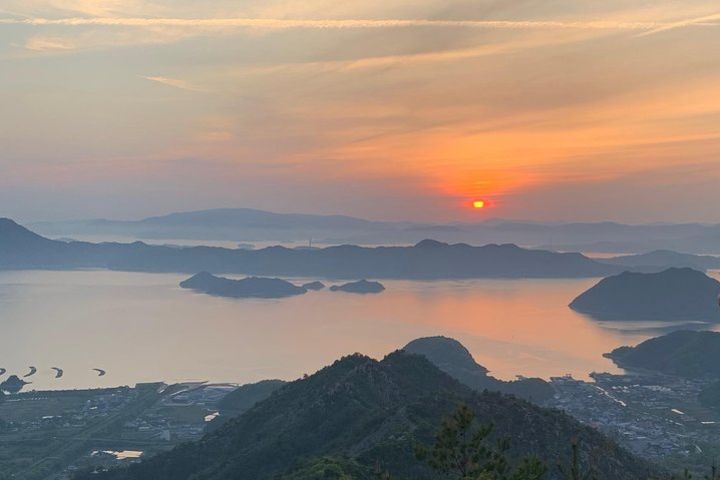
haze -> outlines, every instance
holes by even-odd
[[[684,0],[662,2],[557,0],[552,2],[427,0],[421,1],[237,1],[59,0],[4,0],[0,5],[0,145],[0,200],[3,215],[25,221],[92,217],[133,218],[179,210],[234,206],[274,210],[348,214],[370,218],[431,221],[478,220],[496,217],[542,220],[691,221],[717,222],[720,137],[720,12],[712,2]],[[487,209],[470,208],[474,199],[486,200]]]

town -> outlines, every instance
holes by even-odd
[[[694,464],[705,466],[712,463],[718,453],[716,440],[720,434],[720,412],[705,407],[698,402],[698,395],[712,380],[693,380],[658,374],[624,374],[592,373],[593,382],[577,380],[569,376],[551,378],[551,382],[556,391],[554,398],[547,405],[564,411],[583,422],[602,431],[636,454],[668,466]]]
[[[104,468],[136,461],[171,448],[176,444],[201,438],[207,425],[219,416],[217,403],[237,386],[230,384],[212,384],[196,382],[171,385],[160,383],[137,384],[134,388],[126,387],[90,390],[44,391],[31,391],[7,396],[0,406],[0,455],[5,470],[1,473],[15,479],[68,478],[77,470]]]

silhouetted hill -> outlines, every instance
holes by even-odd
[[[180,287],[216,296],[239,298],[281,298],[304,294],[307,290],[284,280],[276,278],[266,278],[252,277],[236,280],[215,276],[207,272],[201,272],[180,283]]]
[[[605,355],[621,367],[656,371],[666,374],[692,378],[709,376],[720,378],[720,333],[705,331],[677,331],[666,335],[647,340],[634,347],[620,347]]]
[[[5,265],[11,266],[17,262],[23,262],[26,258],[32,261],[32,257],[52,255],[57,249],[58,245],[53,241],[40,236],[34,233],[10,219],[4,218],[0,218],[0,269]]]
[[[10,219],[6,218],[0,218],[0,246],[4,249],[17,249],[49,244],[53,242],[34,233]]]
[[[379,293],[385,290],[385,287],[379,282],[364,280],[365,279],[354,282],[351,282],[340,285],[334,285],[330,287],[330,291],[340,291],[350,293],[364,294]]]
[[[87,477],[99,479],[170,480],[200,479],[209,480],[242,479],[265,480],[302,467],[309,461],[327,456],[346,458],[363,466],[381,465],[392,474],[406,479],[427,480],[438,478],[414,457],[415,442],[431,443],[442,419],[461,403],[468,405],[482,423],[494,423],[496,436],[508,436],[513,440],[510,456],[514,458],[532,452],[551,463],[567,458],[572,439],[578,439],[582,449],[582,459],[591,459],[600,477],[627,480],[644,478],[648,467],[601,434],[558,411],[543,409],[522,400],[496,393],[475,393],[438,369],[422,356],[396,352],[379,362],[358,354],[346,357],[308,377],[286,385],[236,419],[227,423],[198,442],[186,444],[130,467]]]
[[[663,270],[671,267],[682,268],[686,267],[701,271],[720,268],[720,258],[712,256],[703,256],[677,252],[669,250],[656,250],[644,254],[620,256],[601,260],[602,262],[636,269],[639,268],[644,270],[651,269]]]
[[[619,267],[601,264],[582,255],[523,249],[515,245],[489,245],[481,247],[425,241],[411,247],[383,247],[369,248],[347,245],[320,249],[304,250],[273,247],[256,250],[229,249],[210,247],[181,247],[154,246],[139,242],[130,244],[114,243],[60,242],[33,236],[34,240],[22,251],[0,250],[0,268],[106,268],[131,271],[236,273],[257,276],[290,276],[348,278],[394,278],[417,279],[466,278],[551,278],[600,276],[616,273]],[[0,240],[0,246],[25,230],[18,226]]]
[[[700,272],[687,268],[671,268],[658,273],[637,273],[625,272],[619,275],[606,278],[576,298],[569,306],[573,309],[602,320],[623,320],[716,321],[720,320],[720,310],[717,303],[720,290],[720,282]]]
[[[326,215],[277,213],[254,209],[242,208],[226,208],[174,213],[166,215],[146,218],[136,223],[148,225],[168,225],[197,226],[209,228],[229,227],[284,229],[314,227],[325,229],[369,228],[373,225],[380,225],[384,222],[375,222],[363,219],[341,215]]]
[[[407,352],[424,356],[441,370],[471,388],[480,391],[486,390],[497,391],[515,395],[540,404],[554,395],[554,389],[550,384],[540,378],[531,378],[508,382],[499,380],[488,375],[488,370],[483,366],[478,364],[467,349],[459,341],[446,337],[433,337],[419,338],[409,343],[402,349]]]

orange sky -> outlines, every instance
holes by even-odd
[[[645,5],[629,0],[544,2],[424,0],[333,2],[328,0],[219,2],[124,0],[5,0],[0,7],[0,145],[0,199],[5,215],[33,219],[105,216],[129,218],[175,210],[239,205],[276,210],[350,214],[372,218],[441,221],[502,217],[547,220],[720,221],[720,159],[720,9],[705,1],[676,0]],[[471,209],[472,199],[486,199],[487,209]]]

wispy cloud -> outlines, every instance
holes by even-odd
[[[374,28],[431,27],[449,27],[495,29],[580,29],[603,30],[657,31],[667,28],[677,28],[678,23],[654,22],[630,22],[598,20],[594,21],[582,21],[464,20],[391,19],[284,19],[262,18],[179,18],[103,17],[37,18],[0,18],[0,24],[43,26],[111,26],[134,27],[156,27],[161,26],[195,28],[234,27],[245,27],[271,29],[329,29]],[[686,25],[697,25],[698,21]]]
[[[49,52],[66,51],[74,49],[75,47],[74,43],[67,39],[56,37],[32,37],[25,43],[24,48],[38,52]]]
[[[208,91],[204,89],[184,80],[171,78],[160,76],[143,76],[144,79],[164,85],[184,90],[196,92],[205,92]]]
[[[718,21],[720,21],[720,13],[716,13],[710,15],[669,23],[639,34],[642,36],[650,35],[680,28],[684,28],[692,26],[718,26]]]

